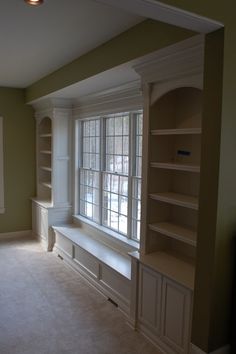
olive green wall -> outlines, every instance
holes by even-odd
[[[151,20],[146,20],[123,33],[95,49],[80,57],[74,61],[28,87],[26,91],[26,100],[29,102],[40,97],[87,78],[124,63],[174,43],[192,36],[193,32],[182,29],[159,22]]]
[[[0,238],[2,233],[26,230],[31,230],[31,216],[30,197],[35,196],[35,125],[32,108],[25,104],[24,90],[7,88],[0,88],[0,114],[3,118],[4,159],[4,176],[5,214],[0,214]]]

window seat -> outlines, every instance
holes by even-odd
[[[82,274],[87,280],[105,295],[113,300],[122,310],[128,314],[130,302],[131,259],[108,246],[98,241],[88,234],[84,232],[80,228],[73,225],[68,225],[64,226],[52,226],[55,234],[55,243],[53,251],[62,258],[67,263]]]

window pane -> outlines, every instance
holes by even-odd
[[[122,129],[123,131],[122,126],[123,124],[122,117],[116,117],[115,120],[115,133],[116,137],[118,135],[122,135]]]
[[[111,185],[111,175],[107,173],[104,173],[103,186],[104,190],[110,191]]]
[[[110,215],[111,215],[110,227],[113,229],[118,230],[118,213],[111,211]]]
[[[119,200],[119,213],[127,216],[128,212],[128,198],[124,197],[120,197]]]
[[[123,119],[123,135],[129,135],[129,116],[124,116]]]
[[[119,191],[119,176],[116,175],[112,175],[111,178],[111,190],[113,193],[117,193],[118,195]]]
[[[99,221],[99,172],[81,169],[80,172],[80,214],[90,218],[95,221]]]
[[[114,161],[114,156],[112,155],[107,155],[106,158],[106,170],[112,172],[113,172],[114,168],[114,164],[113,159]]]
[[[115,137],[115,154],[120,155],[122,154],[122,137]]]
[[[127,196],[128,194],[128,178],[126,177],[121,176],[120,179],[120,194],[124,196]]]
[[[120,173],[124,172],[123,171],[122,161],[122,157],[121,155],[117,155],[115,156],[114,157],[114,171]]]
[[[106,140],[106,153],[109,154],[114,154],[114,138],[112,137],[107,137]]]
[[[123,137],[123,153],[124,155],[128,155],[129,153],[129,138],[127,137]]]
[[[119,211],[119,202],[118,195],[113,193],[111,193],[111,210],[117,212]]]
[[[113,118],[110,118],[106,119],[106,135],[109,136],[113,136],[114,134],[114,120]]]
[[[95,170],[99,170],[100,164],[100,158],[99,154],[100,150],[100,122],[97,118],[97,120],[93,120],[87,121],[82,122],[82,128],[83,126],[82,133],[83,131],[82,138],[82,167]]]
[[[119,232],[121,232],[121,233],[126,235],[127,233],[127,228],[128,224],[127,220],[128,221],[127,217],[126,217],[122,215],[120,215],[119,220]]]

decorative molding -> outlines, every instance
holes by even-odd
[[[140,79],[126,84],[119,86],[94,94],[75,100],[74,103],[73,113],[72,114],[74,119],[96,116],[103,114],[121,112],[119,111],[142,109],[143,105],[143,98],[141,88],[141,84]]]
[[[138,64],[134,66],[134,70],[141,76],[143,83],[149,83],[166,81],[188,76],[191,76],[203,73],[204,57],[204,35],[198,35],[162,49],[149,56]]]
[[[0,233],[0,240],[8,239],[12,239],[17,238],[15,239],[22,238],[27,238],[32,237],[32,230],[24,230],[22,231],[11,232],[5,233]]]
[[[63,115],[71,115],[72,101],[73,100],[67,99],[46,98],[48,99],[43,99],[39,101],[31,103],[35,111],[35,116],[36,120],[40,122],[43,118],[48,117],[52,119],[54,116]]]
[[[3,119],[4,118],[0,117],[0,214],[2,214],[5,212],[4,203],[4,172],[3,155]]]
[[[220,348],[210,353],[211,354],[229,354],[230,352],[230,346],[228,345],[225,346]],[[202,350],[195,345],[191,343],[190,354],[208,354]]]
[[[173,25],[195,31],[201,33],[208,33],[216,30],[224,26],[222,23],[194,13],[172,6],[163,3],[159,1],[153,0],[96,0],[97,2],[101,2],[111,6],[113,6],[144,17],[153,19]]]

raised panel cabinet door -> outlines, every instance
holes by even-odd
[[[162,341],[171,347],[176,353],[187,354],[189,351],[189,347],[191,328],[191,314],[192,292],[186,288],[166,278],[163,278],[162,301],[162,314],[161,337]]]
[[[156,334],[160,335],[161,315],[161,299],[162,277],[160,274],[155,272],[148,268],[141,265],[140,268],[139,291],[139,322]]]

